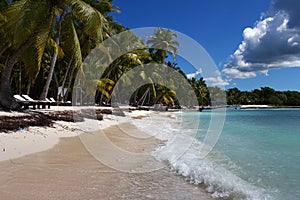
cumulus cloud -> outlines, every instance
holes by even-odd
[[[212,86],[216,86],[221,87],[227,86],[229,85],[229,81],[225,79],[223,79],[220,72],[219,71],[215,71],[215,76],[213,77],[208,77],[203,79],[208,83],[208,85]]]
[[[199,68],[196,72],[192,73],[186,75],[188,79],[194,78],[199,75],[202,74],[202,68]]]
[[[300,67],[300,61],[300,0],[273,0],[270,9],[265,17],[256,23],[254,27],[250,28],[246,28],[243,32],[243,41],[231,57],[229,63],[226,64],[223,73],[228,77],[233,78],[239,78],[241,79],[255,77],[258,73],[268,74],[268,70],[276,68],[291,67]]]
[[[203,79],[210,85],[213,86],[217,86],[222,87],[230,85],[228,84],[230,83],[226,80],[221,78],[223,77],[220,76],[216,76],[218,77],[211,77]]]

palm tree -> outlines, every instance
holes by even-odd
[[[95,37],[95,41],[102,37],[103,16],[96,10],[88,4],[81,0],[60,0],[62,1],[52,0],[35,1],[25,0],[19,0],[21,1],[16,1],[9,5],[2,15],[8,20],[1,24],[1,28],[5,34],[5,37],[10,44],[10,49],[14,51],[7,60],[2,73],[1,82],[1,88],[0,92],[1,96],[1,103],[5,108],[10,108],[12,101],[10,86],[10,78],[14,64],[21,58],[25,51],[27,52],[27,56],[24,57],[31,57],[31,65],[35,65],[37,73],[39,70],[44,50],[52,35],[55,34],[55,40],[51,43],[59,47],[60,31],[60,23],[62,20],[65,12],[71,12],[73,17],[77,19],[76,24],[83,23],[82,27],[86,33],[88,33],[90,37]],[[58,51],[56,47],[53,55],[51,67],[54,68],[56,62]],[[53,71],[51,68],[48,79],[50,83],[54,69]],[[54,27],[58,28],[55,30],[52,28]],[[60,10],[64,10],[63,14]],[[25,50],[31,49],[29,52]]]
[[[168,88],[159,84],[157,84],[158,95],[157,96],[156,101],[155,103],[159,102],[161,103],[165,103],[167,105],[171,105],[173,106],[176,99],[176,93],[175,91]]]
[[[14,64],[18,61],[24,52],[30,47],[36,51],[29,51],[34,53],[32,58],[32,62],[36,63],[37,68],[39,68],[44,50],[48,39],[50,37],[52,25],[53,24],[54,12],[52,12],[55,5],[53,1],[40,1],[34,2],[27,0],[22,0],[14,2],[7,7],[3,13],[3,15],[7,20],[1,24],[1,28],[5,34],[5,37],[9,44],[12,53],[6,61],[4,68],[2,72],[0,93],[1,95],[1,103],[3,107],[10,109],[12,101],[12,97],[10,87],[10,80]]]
[[[65,38],[68,45],[67,50],[75,59],[76,66],[80,66],[82,62],[82,55],[78,36],[76,30],[75,19],[77,24],[79,22],[83,23],[83,32],[91,38],[93,38],[96,43],[102,42],[102,31],[105,21],[105,19],[99,11],[84,1],[77,0],[69,1],[64,4],[62,4],[63,12],[56,16],[57,24],[55,32],[55,44],[59,46],[61,41],[61,34],[62,29],[65,29],[65,33],[70,34]],[[50,84],[53,76],[54,70],[58,55],[57,49],[55,47],[51,62],[51,66],[49,72],[47,80],[42,93],[40,99],[44,100],[47,96]]]
[[[176,54],[178,50],[177,50],[176,46],[179,46],[179,42],[174,40],[174,37],[177,37],[177,34],[173,33],[171,30],[167,30],[160,28],[156,28],[155,31],[154,36],[148,36],[149,40],[148,39],[147,44],[151,44],[150,54],[151,53],[153,53],[155,58],[155,61],[158,63],[162,64],[164,63],[164,59],[167,57],[167,53],[171,54],[171,55],[175,61],[176,59],[175,53]]]
[[[103,96],[107,97],[106,98],[105,105],[107,105],[111,98],[111,94],[113,90],[115,83],[114,81],[108,78],[102,78],[98,81],[97,86],[97,88],[99,92],[101,92],[102,96],[101,94],[100,101],[100,105],[103,105]]]
[[[174,58],[172,59],[176,60],[176,56],[175,55],[178,51],[176,46],[179,46],[179,42],[174,40],[177,36],[177,35],[170,30],[163,29],[161,28],[157,28],[154,32],[154,36],[148,36],[149,40],[147,42],[150,46],[149,52],[154,62],[160,64],[166,64],[165,59],[166,57],[167,59],[167,54],[169,54]],[[174,101],[176,98],[176,94],[174,90],[166,88],[167,87],[157,84],[153,84],[153,88],[155,88],[154,92],[156,96],[155,101],[159,101],[174,105]],[[162,81],[166,81],[168,80],[164,80]],[[167,69],[166,72],[167,74]]]
[[[110,43],[106,45],[112,50],[109,52],[112,57],[111,59],[114,60],[105,70],[101,78],[108,79],[112,80],[113,82],[117,83],[119,79],[123,76],[123,81],[122,79],[123,84],[130,84],[129,78],[126,79],[126,73],[130,70],[137,66],[142,65],[144,60],[149,57],[149,53],[145,50],[141,49],[146,47],[141,40],[133,32],[127,31],[117,35],[109,39]],[[102,89],[98,91],[102,94],[97,93],[100,95],[100,104],[102,104],[102,99],[107,96],[105,91]],[[133,51],[127,52],[132,49],[138,49]],[[112,91],[107,91],[110,92]]]

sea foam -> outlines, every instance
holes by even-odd
[[[190,183],[204,188],[213,198],[240,199],[258,200],[263,199],[273,199],[266,192],[264,189],[252,185],[238,176],[235,172],[239,170],[229,158],[219,152],[215,151],[210,152],[208,156],[203,159],[201,155],[201,149],[204,144],[197,139],[199,131],[201,131],[198,126],[197,121],[191,122],[191,120],[186,118],[184,114],[179,114],[176,116],[169,117],[155,116],[150,119],[144,118],[134,123],[138,127],[142,127],[143,131],[160,139],[166,141],[165,145],[158,148],[153,154],[157,160],[167,163],[170,170],[175,173],[184,177]],[[147,123],[148,127],[144,127],[145,123]]]

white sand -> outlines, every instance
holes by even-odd
[[[191,199],[204,200],[212,198],[203,189],[190,184],[180,176],[176,176],[165,168],[156,171],[145,173],[130,173],[120,171],[114,166],[103,164],[102,160],[96,160],[86,149],[79,137],[70,137],[68,138],[62,138],[54,148],[41,152],[21,157],[13,160],[0,162],[0,199],[4,199],[17,200],[22,199],[26,200],[37,199],[61,199],[65,200],[82,199],[122,199],[126,200],[139,199]],[[113,126],[103,131],[112,143],[124,150],[142,155],[146,152],[152,152],[157,146],[157,142],[156,138],[138,139],[125,134],[118,126]],[[114,164],[122,167],[130,162],[120,160]],[[130,124],[127,123],[129,129],[133,132],[140,131]],[[112,151],[112,155],[106,154],[113,159],[117,159]],[[96,141],[99,147],[103,146],[101,142]],[[66,127],[71,128],[68,122]],[[136,158],[132,157],[129,161]],[[144,166],[146,163],[140,163]],[[87,124],[91,123],[90,120]]]
[[[8,112],[0,111],[0,116],[28,116],[29,114],[18,112]]]
[[[54,147],[59,141],[59,138],[64,137],[71,137],[76,136],[82,132],[76,130],[75,126],[70,123],[58,121],[51,127],[30,127],[23,130],[12,132],[14,131],[10,131],[6,133],[0,133],[0,161],[12,159],[24,156],[25,155],[43,151],[47,150]]]
[[[112,167],[108,167],[91,155],[83,145],[82,141],[79,137],[75,137],[86,131],[91,131],[102,129],[105,135],[117,146],[129,152],[141,154],[152,152],[156,148],[159,142],[156,138],[150,137],[146,139],[140,139],[126,134],[116,125],[133,120],[140,117],[146,117],[159,114],[170,116],[170,113],[160,113],[145,111],[124,112],[130,117],[120,117],[112,115],[104,115],[104,120],[102,121],[87,119],[83,122],[75,123],[58,121],[51,127],[30,127],[26,130],[4,133],[0,133],[0,161],[2,161],[0,167],[0,183],[1,187],[0,194],[1,199],[65,199],[174,199],[212,199],[204,190],[186,182],[182,177],[173,174],[164,169],[148,173],[124,173]],[[140,131],[130,124],[126,123],[123,127],[127,124],[127,129],[137,133]],[[118,162],[114,163],[123,166],[124,162]],[[110,157],[116,159],[113,153]],[[61,109],[60,106],[55,109]],[[102,143],[98,146],[102,147]],[[140,165],[144,166],[144,162]]]
[[[48,150],[54,147],[58,143],[60,138],[70,137],[74,137],[79,135],[85,132],[93,131],[101,129],[105,129],[111,126],[116,125],[119,123],[129,122],[131,117],[141,117],[146,117],[150,115],[150,111],[133,111],[132,113],[126,112],[130,117],[122,117],[111,115],[104,115],[104,119],[101,121],[89,119],[85,119],[84,122],[76,122],[76,123],[60,121],[56,121],[53,125],[53,127],[29,127],[24,129],[24,130],[4,132],[0,132],[0,161],[14,159],[26,155]],[[71,110],[82,109],[82,107],[69,107],[53,106],[50,110]],[[0,115],[13,116],[27,115],[29,114],[14,112],[10,113],[4,112],[0,112]],[[100,109],[102,108],[96,107],[89,107],[95,109]],[[110,108],[104,107],[101,109],[112,109]],[[43,111],[50,111],[46,109]]]

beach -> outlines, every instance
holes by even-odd
[[[1,132],[0,137],[0,185],[0,199],[181,199],[228,199],[241,200],[266,199],[270,200],[299,198],[299,144],[299,133],[294,131],[299,129],[300,109],[250,109],[232,110],[227,112],[225,124],[214,148],[203,158],[203,147],[208,131],[212,119],[221,115],[220,111],[202,112],[189,111],[173,112],[165,112],[130,110],[126,108],[122,108],[124,115],[120,114],[120,109],[113,110],[110,114],[103,114],[103,120],[86,118],[82,121],[71,122],[57,121],[48,126],[32,126],[18,130]],[[6,115],[16,116],[29,114],[12,112]],[[43,112],[54,112],[61,108],[54,108],[54,110],[44,110]]]
[[[2,199],[211,199],[210,195],[204,191],[201,187],[196,187],[188,182],[182,177],[170,171],[167,165],[158,170],[141,173],[122,172],[115,167],[107,166],[91,155],[88,150],[84,146],[80,137],[83,128],[71,122],[56,121],[52,127],[31,127],[18,131],[11,131],[0,134],[1,160],[0,164],[1,186],[0,195]],[[108,115],[104,117],[103,121],[98,121],[101,130],[111,142],[120,148],[133,153],[147,153],[147,155],[163,144],[162,142],[154,137],[150,136],[146,138],[136,138],[124,133],[124,129],[130,130],[130,132],[142,132],[131,123],[120,117]],[[135,111],[129,115],[131,120],[138,120],[142,117],[147,117],[144,111]],[[95,131],[92,127],[86,127],[85,132],[90,128],[91,132]],[[119,166],[125,163],[119,162]]]

